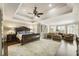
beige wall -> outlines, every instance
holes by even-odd
[[[3,18],[2,11],[2,4],[0,4],[0,57],[2,54],[2,19],[3,21],[2,16]]]
[[[9,31],[14,31],[12,30],[16,27],[24,26],[27,27],[31,29],[31,32],[33,32],[37,33],[38,31],[39,30],[40,30],[37,22],[35,23],[26,24],[28,23],[22,23],[16,22],[18,23],[14,22],[7,22],[7,26],[5,26],[6,24],[6,22],[4,22],[5,25],[3,27],[4,31],[3,29],[3,35],[6,36],[7,35]],[[14,27],[11,27],[12,26]]]

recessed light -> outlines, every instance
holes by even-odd
[[[39,17],[35,16],[36,19]]]
[[[24,12],[26,12],[26,9],[23,9]]]
[[[52,4],[49,4],[49,7],[52,7]]]

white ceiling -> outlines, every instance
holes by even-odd
[[[35,6],[38,7],[37,10],[39,12],[41,12],[45,14],[40,16],[42,17],[39,18],[46,19],[52,16],[52,17],[66,13],[71,12],[69,11],[73,11],[71,9],[73,8],[71,6],[67,6],[67,4],[63,3],[52,3],[52,7],[49,7],[49,3],[45,3],[41,4],[42,3],[37,4],[31,3],[33,4],[21,4],[17,11],[18,11],[15,16],[16,18],[16,15],[20,15],[21,18],[21,16],[24,17],[28,18],[32,20],[33,20],[34,16],[28,13],[33,13],[33,10]]]
[[[75,18],[73,13],[69,13],[67,14],[66,14],[59,16],[47,19],[43,21],[37,21],[40,22],[41,24],[50,25],[62,25],[72,23],[76,22],[78,20],[74,20],[77,18]]]
[[[34,19],[36,22],[37,20],[38,19],[35,20],[35,19],[34,15],[28,13],[33,13],[33,10],[36,5],[38,12],[41,12],[45,14],[41,16],[39,21],[42,23],[51,24],[51,23],[55,24],[54,21],[56,22],[56,21],[55,17],[62,16],[62,15],[72,13],[73,8],[72,4],[60,3],[52,3],[52,5],[53,6],[49,7],[49,3],[22,3],[24,4],[20,3],[22,4],[18,3],[8,3],[4,4],[4,21],[12,21],[12,22],[15,21],[13,22],[25,23],[29,23],[33,21]],[[61,19],[60,17],[59,21]],[[11,22],[9,23],[13,24]]]
[[[3,10],[4,12],[4,20],[12,20],[12,18],[14,15],[19,5],[18,3],[5,3],[4,6]]]

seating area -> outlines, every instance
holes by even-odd
[[[69,42],[73,42],[75,35],[74,34],[70,34],[58,33],[47,33],[47,38],[52,39],[58,41],[64,40]]]

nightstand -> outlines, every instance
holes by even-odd
[[[8,34],[7,37],[7,42],[16,41],[16,34]]]

